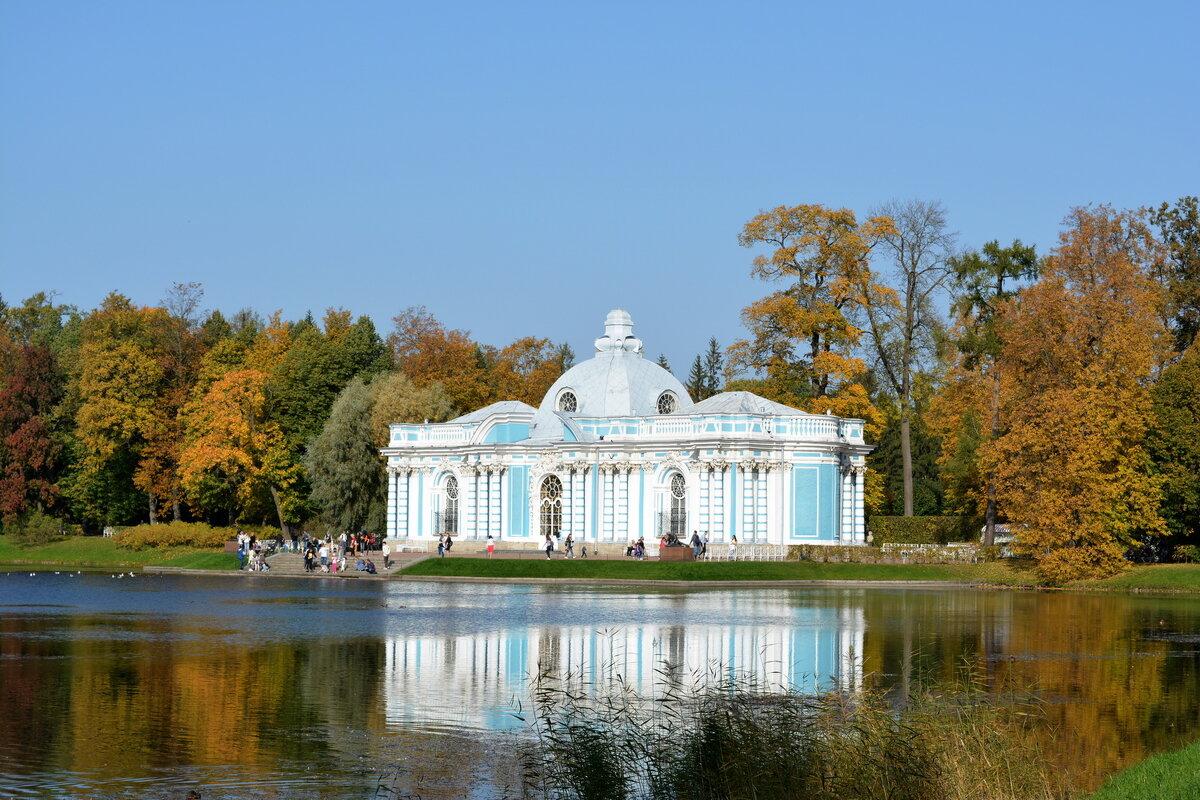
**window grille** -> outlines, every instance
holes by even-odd
[[[561,536],[562,520],[562,483],[556,475],[549,475],[542,481],[540,493],[540,528],[542,539],[549,535],[557,539]]]

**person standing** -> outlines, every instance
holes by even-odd
[[[446,537],[442,536],[439,536],[438,547],[438,551],[439,557],[443,558],[445,557],[446,541]]]
[[[239,571],[244,570],[246,555],[243,547],[240,543],[237,550],[237,555],[239,566]]]
[[[701,540],[697,531],[694,530],[689,543],[692,547],[694,560],[698,560],[700,555],[702,544]]]
[[[390,560],[389,562],[390,554],[390,540],[385,539],[382,546],[382,558],[385,569],[389,568]]]
[[[547,534],[545,538],[545,542],[544,547],[548,561],[552,559],[552,553],[554,549],[554,543],[551,535]]]
[[[736,535],[732,535],[728,547],[728,560],[736,560],[736,554],[738,541]]]
[[[574,543],[573,534],[569,533],[565,541],[565,554],[566,558],[574,558]]]
[[[495,541],[492,535],[489,533],[487,537],[486,546],[488,558],[492,558],[495,550]]]
[[[447,534],[445,538],[445,555],[448,557],[450,554],[452,547],[453,540],[451,535]]]

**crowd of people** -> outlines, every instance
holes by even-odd
[[[300,538],[306,572],[318,572],[335,574],[347,572],[352,559],[354,570],[369,574],[377,574],[378,570],[373,561],[369,556],[369,552],[374,549],[375,537],[364,532],[354,533],[343,531],[336,539],[328,534],[324,539],[312,538],[305,532]],[[384,556],[385,568],[387,564],[387,553],[385,548]]]
[[[371,552],[380,548],[381,543],[375,535],[364,531],[356,532],[344,531],[336,537],[328,534],[323,538],[310,536],[307,532],[292,533],[289,542],[280,532],[272,539],[261,540],[251,533],[239,530],[237,534],[239,569],[265,572],[271,569],[266,557],[275,551],[303,553],[305,572],[344,573],[350,568],[368,574],[377,574],[378,570],[370,556]],[[389,566],[389,548],[387,542],[382,542],[382,556],[385,569]]]

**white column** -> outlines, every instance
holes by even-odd
[[[628,495],[628,501],[629,519],[633,521],[632,527],[636,528],[638,533],[647,535],[648,540],[653,537],[653,526],[647,526],[643,514],[639,513],[639,509],[642,505],[641,500],[642,467],[638,465],[633,465],[627,476],[629,490]]]
[[[568,466],[565,470],[562,482],[563,489],[562,500],[562,528],[564,532],[564,536],[573,534],[573,513],[574,479],[573,472]],[[535,489],[535,494],[540,490]]]
[[[497,521],[497,528],[501,534],[499,538],[505,538],[511,536],[512,532],[509,528],[506,518],[507,516],[506,511],[511,501],[507,496],[505,489],[504,480],[506,473],[506,467],[501,466],[497,478],[498,491],[497,508],[499,517]]]
[[[411,526],[412,514],[411,504],[412,500],[411,484],[413,470],[409,468],[401,468],[398,478],[398,525],[399,535],[404,538],[409,538],[412,534]]]
[[[780,471],[781,500],[780,504],[781,510],[780,526],[781,530],[781,541],[785,544],[789,542],[791,532],[790,523],[792,512],[792,494],[790,478],[791,465],[786,462],[781,464]]]
[[[389,539],[395,538],[397,534],[396,523],[397,495],[397,476],[394,467],[387,467],[388,485],[388,490],[386,512],[386,528],[385,537]]]
[[[710,477],[710,486],[712,494],[710,517],[716,530],[723,541],[729,541],[730,533],[726,521],[725,483],[727,467],[723,465],[712,473]]]
[[[746,531],[746,541],[750,542],[755,541],[754,512],[754,469],[751,469],[749,464],[738,464],[738,482],[742,491],[738,492],[739,517],[742,518],[742,530]]]
[[[722,489],[724,505],[722,511],[722,515],[728,535],[737,535],[742,542],[748,541],[744,532],[737,523],[734,510],[735,498],[733,494],[733,475],[737,465],[731,461],[726,467],[722,476]]]
[[[854,477],[852,468],[842,468],[840,475],[840,494],[838,506],[840,515],[839,538],[843,543],[853,543],[854,539],[853,496]]]
[[[474,473],[471,467],[467,466],[462,469],[463,480],[460,486],[460,508],[459,512],[461,529],[463,538],[478,539],[474,514],[475,492]]]
[[[771,516],[770,511],[773,494],[771,490],[772,480],[770,467],[762,467],[759,471],[759,479],[757,497],[756,514],[758,526],[763,539],[769,542],[773,541],[770,526]]]

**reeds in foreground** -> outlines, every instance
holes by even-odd
[[[1064,781],[1047,766],[1029,727],[1031,707],[1012,698],[995,697],[968,684],[953,690],[924,691],[897,709],[883,693],[869,689],[851,694],[835,691],[803,695],[760,686],[748,678],[710,680],[722,672],[714,669],[692,689],[681,688],[679,680],[663,680],[667,688],[655,697],[642,697],[624,681],[602,692],[579,681],[542,674],[534,682],[536,748],[523,761],[525,797],[549,800],[1058,800],[1069,796]],[[663,666],[663,676],[679,674]]]

